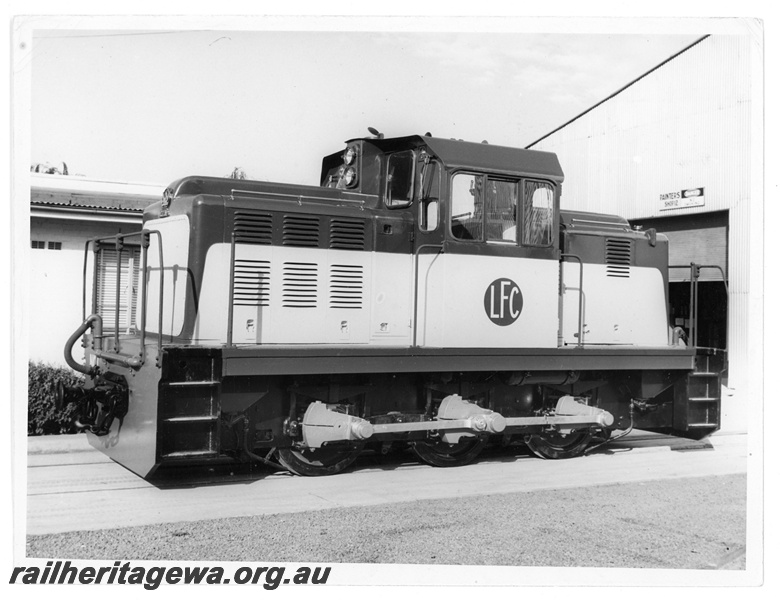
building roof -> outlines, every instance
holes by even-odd
[[[146,207],[158,200],[166,186],[153,184],[125,183],[88,179],[80,177],[49,174],[30,173],[31,187],[31,209],[46,209],[50,212],[66,210],[70,212],[79,211],[109,214],[116,213],[141,215]]]

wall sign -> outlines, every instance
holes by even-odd
[[[661,207],[660,210],[667,210],[683,208],[699,207],[705,205],[705,200],[704,187],[683,190],[675,192],[660,194]]]

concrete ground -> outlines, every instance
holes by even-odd
[[[151,484],[94,451],[81,435],[30,439],[28,446],[28,557],[104,560],[291,561],[370,564],[463,565],[628,568],[695,571],[744,570],[748,564],[746,478],[749,448],[746,434],[716,435],[700,442],[634,431],[630,436],[575,460],[541,461],[521,448],[487,450],[476,463],[460,468],[438,469],[421,464],[408,452],[381,458],[366,454],[349,471],[333,477],[303,478],[261,469],[201,474],[200,479]]]

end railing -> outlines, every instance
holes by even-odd
[[[148,264],[148,253],[151,235],[156,235],[158,239],[158,254],[160,274],[158,308],[158,358],[161,354],[163,334],[164,264],[163,259],[162,238],[159,231],[145,229],[141,231],[89,239],[85,242],[83,275],[82,316],[83,323],[79,330],[83,334],[91,325],[95,342],[93,352],[98,357],[136,369],[143,365],[146,358],[146,328],[150,272]],[[138,355],[128,355],[121,352],[119,327],[122,274],[122,256],[125,249],[125,239],[140,237],[141,257],[141,267],[138,278],[142,283],[139,298],[141,311],[139,333],[140,342]],[[115,304],[113,318],[113,332],[109,335],[113,340],[113,351],[107,351],[104,342],[109,336],[104,330],[102,317],[98,315],[98,289],[99,275],[97,265],[98,255],[101,250],[113,246],[117,252],[116,259],[116,277]],[[87,315],[87,299],[86,286],[90,247],[94,257],[91,308],[89,319]],[[70,340],[66,350],[72,347]],[[132,283],[132,272],[129,276]]]
[[[690,324],[689,331],[690,342],[693,347],[698,347],[698,325],[697,327],[699,303],[698,294],[699,276],[702,269],[714,269],[719,271],[728,297],[728,286],[726,280],[725,273],[722,267],[718,265],[701,265],[691,262],[690,264],[684,265],[670,265],[668,269],[690,269],[690,290],[689,313],[689,320]]]

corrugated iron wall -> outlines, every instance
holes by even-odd
[[[575,120],[532,145],[533,149],[557,152],[565,175],[562,200],[563,208],[612,213],[632,219],[686,215],[722,210],[729,210],[729,316],[730,386],[735,387],[747,379],[751,285],[750,250],[762,233],[750,229],[761,221],[751,211],[761,210],[762,197],[751,198],[756,165],[763,157],[754,155],[756,143],[755,102],[760,103],[753,78],[760,77],[760,47],[751,35],[714,35],[705,38]],[[704,187],[704,205],[665,211],[661,195]]]

